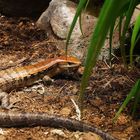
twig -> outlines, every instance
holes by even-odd
[[[77,120],[79,120],[80,122],[81,118],[81,112],[79,107],[73,99],[71,99],[71,100],[74,105],[76,112],[77,116]]]

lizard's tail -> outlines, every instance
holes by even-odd
[[[0,115],[0,127],[23,127],[40,126],[44,126],[60,128],[65,128],[69,130],[76,131],[90,131],[95,133],[99,135],[105,140],[116,140],[115,138],[99,129],[95,127],[90,125],[83,122],[78,121],[73,119],[70,119],[53,115],[50,115],[46,113],[12,113],[7,113],[1,112]]]

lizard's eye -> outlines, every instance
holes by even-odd
[[[78,67],[79,65],[80,64],[69,62],[67,63],[67,67],[72,68]]]

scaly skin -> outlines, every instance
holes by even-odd
[[[29,86],[36,82],[37,80],[42,79],[43,79],[43,77],[47,75],[47,76],[52,77],[67,70],[69,71],[77,69],[80,65],[81,63],[77,58],[68,56],[60,56],[60,57],[48,59],[31,65],[21,67],[13,68],[8,69],[0,71],[0,97],[2,104],[0,105],[4,108],[9,108],[9,101],[8,97],[7,92],[10,92],[11,90],[27,86]]]
[[[69,130],[76,131],[85,131],[83,132],[89,131],[93,132],[97,134],[103,138],[103,140],[116,140],[115,138],[99,129],[95,127],[90,125],[83,122],[82,122],[72,119],[65,118],[53,115],[50,115],[46,113],[7,113],[1,112],[0,115],[0,127],[22,127],[20,126],[28,127],[39,126],[50,127],[61,128],[65,128]]]
[[[31,85],[37,80],[42,78],[46,75],[50,76],[51,77],[57,74],[65,71],[68,70],[68,71],[75,70],[80,66],[81,62],[77,59],[73,57],[69,57],[61,56],[61,57],[50,59],[36,63],[32,65],[21,67],[8,69],[1,71],[0,72],[0,98],[2,103],[2,107],[4,108],[8,108],[9,104],[9,100],[8,96],[5,92],[9,92],[13,89],[17,88]],[[115,140],[115,138],[114,138],[108,134],[100,130],[95,127],[79,121],[71,119],[69,119],[57,116],[49,115],[45,113],[7,113],[1,112],[0,115],[0,127],[7,127],[30,126],[43,126],[64,128],[75,131],[77,130],[82,131],[90,131],[95,133],[99,135],[105,140]]]

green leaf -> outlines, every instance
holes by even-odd
[[[87,87],[89,78],[92,70],[93,66],[95,66],[97,58],[103,45],[107,34],[109,30],[112,23],[115,23],[112,21],[116,20],[116,19],[120,12],[122,6],[123,7],[126,3],[126,1],[119,0],[115,0],[111,1],[110,0],[106,0],[104,4],[99,17],[98,22],[96,26],[92,36],[91,38],[90,45],[88,47],[88,53],[86,58],[85,69],[82,78],[80,90],[79,96],[80,106],[82,107],[84,95],[85,88]]]
[[[136,42],[138,39],[137,39],[138,37],[139,39],[138,34],[140,30],[140,15],[139,15],[136,20],[132,34],[131,41],[130,55],[130,63],[132,66],[133,60],[133,52]],[[139,34],[139,36],[140,36],[140,35]]]
[[[79,99],[81,107],[82,107],[84,96],[84,92],[88,84],[88,81],[93,67],[95,66],[97,58],[103,45],[109,30],[110,30],[110,54],[111,52],[111,47],[113,34],[115,23],[117,18],[120,17],[119,28],[120,43],[122,56],[125,64],[125,50],[124,46],[125,38],[126,33],[129,26],[132,15],[137,4],[140,3],[140,0],[123,0],[125,1],[119,0],[115,0],[109,1],[111,0],[105,0],[105,2],[102,9],[98,19],[98,22],[92,35],[90,43],[88,47],[88,53],[86,57],[85,67],[84,72],[82,79],[80,88]],[[134,87],[132,89],[128,96],[117,113],[114,119],[115,120],[128,103],[131,99],[132,97],[136,96],[137,99],[135,101],[133,111],[133,113],[136,109],[140,96],[138,93],[140,90],[140,80],[138,80]],[[81,16],[81,13],[86,5],[88,0],[80,0],[80,2],[78,5],[75,16],[71,25],[71,27],[67,38],[66,45],[66,55],[69,41],[73,30],[79,16]],[[136,35],[138,31],[138,29],[136,29],[134,34],[135,34],[133,39],[135,42],[134,45],[140,36],[140,35]],[[125,17],[125,21],[123,25],[123,20]],[[80,22],[80,28],[82,24]],[[82,27],[81,30],[82,32]]]
[[[67,54],[68,46],[71,35],[77,21],[77,20],[85,6],[87,2],[87,0],[80,0],[80,1],[77,8],[76,13],[74,17],[69,31],[66,42],[66,56]]]
[[[84,8],[83,12],[80,13],[79,18],[79,23],[81,32],[84,37],[84,35],[82,27],[82,13],[85,13],[87,9],[87,7],[89,3],[90,0],[87,0],[86,4]]]
[[[109,59],[111,65],[112,53],[112,43],[113,35],[115,24],[115,20],[114,20],[111,25],[110,29],[109,40]]]
[[[121,43],[120,41],[121,47],[120,45],[121,49],[121,52],[124,64],[125,65],[126,65],[126,61],[125,50],[124,41],[125,43],[125,36],[129,26],[131,18],[133,14],[135,8],[137,4],[137,0],[129,0],[130,2],[129,7],[126,13],[126,20],[125,21],[123,30],[121,38]]]
[[[140,81],[139,79],[131,90],[130,92],[121,106],[119,110],[116,114],[113,120],[115,122],[118,118],[120,114],[129,102],[132,98],[133,97],[135,97],[138,92],[139,94],[140,90]]]
[[[135,97],[134,105],[133,107],[132,114],[133,117],[135,113],[139,102],[140,100],[140,86],[139,89],[136,94]]]

